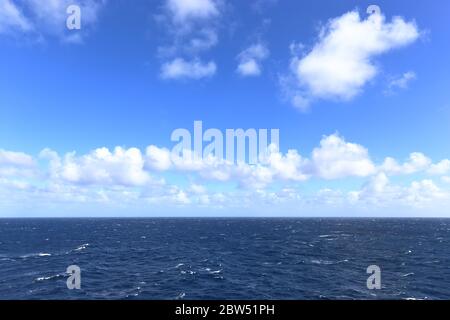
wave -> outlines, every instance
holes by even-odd
[[[194,271],[189,270],[187,271],[182,270],[180,273],[183,274],[188,274],[193,275],[197,273]]]
[[[406,277],[414,275],[414,273],[406,273],[408,274],[403,274],[402,277]]]
[[[20,258],[25,259],[29,258],[42,257],[48,257],[53,255],[49,253],[30,253],[32,254],[27,254],[20,256]]]
[[[87,243],[85,244],[83,244],[76,248],[75,251],[81,251],[87,249],[87,247],[91,244]]]
[[[343,263],[349,262],[349,260],[347,259],[336,261],[323,260],[317,259],[312,259],[310,262],[314,264],[325,265],[331,265]]]
[[[220,270],[210,271],[210,274],[218,274],[222,273],[222,272],[221,268]]]
[[[36,282],[40,282],[44,281],[53,280],[61,278],[64,278],[68,276],[68,275],[64,273],[62,273],[58,274],[49,276],[45,276],[39,277],[33,280]]]

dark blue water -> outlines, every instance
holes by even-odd
[[[23,219],[0,220],[0,299],[412,299],[450,299],[450,220],[414,219],[395,220],[347,219]],[[81,268],[81,290],[67,290],[65,268],[74,264]],[[382,290],[367,290],[367,266],[376,264],[381,268]]]

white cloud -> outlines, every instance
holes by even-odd
[[[416,79],[417,79],[417,76],[415,72],[409,71],[398,77],[390,80],[388,84],[388,88],[387,93],[392,93],[397,89],[406,89],[408,88],[410,83]]]
[[[291,101],[293,106],[299,110],[303,112],[305,112],[309,110],[310,104],[310,100],[309,100],[300,94],[297,93],[292,96],[292,100]]]
[[[25,17],[20,9],[10,0],[2,0],[0,3],[0,34],[5,33],[9,33],[17,31],[27,32],[32,31],[33,27],[30,21]]]
[[[184,23],[188,19],[199,19],[210,18],[218,15],[219,13],[216,2],[212,0],[167,0],[167,6],[173,16],[173,19],[178,23]]]
[[[384,172],[391,175],[406,175],[411,174],[425,170],[431,165],[432,161],[422,153],[416,152],[411,154],[410,155],[408,161],[400,165],[396,160],[390,157],[386,158],[384,162],[379,169]]]
[[[345,140],[336,134],[323,138],[319,148],[314,149],[312,156],[312,169],[317,176],[326,179],[336,179],[353,176],[358,177],[363,177],[371,175],[375,172],[375,167],[370,158],[367,149],[360,145],[346,142]]]
[[[308,164],[308,160],[303,158],[298,152],[297,150],[289,150],[286,155],[284,155],[276,150],[273,146],[269,146],[269,152],[265,159],[263,160],[263,164],[267,164],[270,169],[271,173],[275,178],[287,181],[289,180],[294,181],[303,181],[307,180],[310,176],[304,172],[305,168]]]
[[[147,146],[146,155],[146,164],[150,169],[160,171],[164,171],[168,170],[171,166],[172,165],[171,160],[171,153],[168,149],[164,148],[159,148],[153,145],[148,147]]]
[[[28,167],[34,166],[34,161],[32,157],[24,153],[20,152],[7,151],[7,150],[0,149],[0,166],[9,166]]]
[[[169,43],[158,47],[158,56],[166,60],[162,65],[161,70],[161,74],[162,78],[169,79],[182,78],[199,79],[214,75],[217,69],[215,61],[201,62],[200,53],[208,50],[217,45],[219,41],[218,32],[218,22],[221,15],[222,1],[210,0],[166,0],[165,10],[163,14],[156,17],[163,24],[165,31],[169,37]]]
[[[28,177],[35,175],[36,165],[32,157],[24,153],[20,152],[16,152],[4,150],[0,149],[0,177],[13,177],[13,179]],[[22,183],[17,180],[11,181],[13,184]]]
[[[189,189],[189,191],[195,194],[203,194],[207,193],[207,191],[205,187],[201,185],[196,184],[192,184]]]
[[[316,208],[326,206],[330,206],[336,208],[336,207],[344,205],[346,201],[345,193],[339,190],[334,190],[329,188],[325,188],[320,190],[314,195],[308,199],[309,204]]]
[[[281,154],[273,144],[258,165],[249,165],[245,163],[235,164],[228,161],[211,156],[201,159],[197,159],[190,150],[184,150],[183,156],[179,155],[169,154],[169,150],[153,147],[148,159],[148,167],[160,169],[164,167],[167,171],[171,169],[181,172],[194,172],[204,179],[222,182],[233,181],[237,181],[242,187],[263,188],[274,181],[302,181],[306,180],[310,177],[302,172],[304,166],[307,160],[302,158],[295,150],[289,150],[286,155]],[[164,165],[158,165],[162,161],[158,158],[164,158]],[[159,157],[154,155],[162,155]]]
[[[255,59],[251,59],[244,62],[242,62],[238,65],[237,72],[243,76],[259,76],[261,73],[261,69],[258,63]]]
[[[292,73],[296,81],[295,96],[302,96],[304,100],[313,100],[317,98],[348,100],[360,93],[364,86],[377,75],[378,69],[374,61],[375,57],[390,50],[411,44],[419,38],[419,31],[414,22],[406,22],[402,17],[394,17],[391,22],[387,22],[384,16],[374,13],[364,20],[359,15],[358,11],[352,11],[329,21],[319,34],[319,39],[310,52],[303,56],[294,56],[291,62]]]
[[[404,200],[408,203],[414,203],[420,206],[425,203],[443,199],[447,199],[449,195],[434,184],[433,180],[424,180],[413,182],[409,188],[404,196]]]
[[[279,84],[282,91],[283,98],[288,101],[291,105],[297,109],[302,112],[306,112],[310,110],[311,100],[298,90],[297,85],[297,81],[291,76],[282,75],[279,79]]]
[[[211,61],[209,62],[204,62],[197,60],[187,61],[181,58],[177,58],[168,63],[163,64],[161,70],[161,77],[164,79],[199,79],[213,76],[216,73],[217,67],[215,63]]]
[[[429,167],[428,172],[429,174],[434,175],[444,175],[450,173],[450,160],[446,159],[436,164],[433,164]]]
[[[25,181],[8,179],[0,178],[0,185],[1,187],[5,187],[9,189],[25,190],[29,190],[31,187],[31,185]],[[1,178],[1,173],[0,176]]]
[[[349,177],[364,177],[374,174],[376,169],[370,158],[366,149],[360,145],[346,142],[340,135],[334,134],[323,138],[319,147],[313,150],[311,159],[304,158],[295,150],[290,150],[285,154],[280,153],[274,145],[269,146],[267,154],[262,157],[257,165],[237,164],[210,156],[203,159],[196,159],[190,150],[184,150],[184,156],[170,155],[168,150],[153,147],[151,152],[154,163],[148,164],[149,167],[158,168],[170,168],[180,171],[198,172],[202,178],[219,181],[238,181],[240,185],[248,187],[262,188],[275,181],[305,181],[312,177],[322,178],[328,180],[339,179]],[[160,157],[164,158],[164,165],[160,165]],[[172,162],[167,161],[169,156]]]
[[[50,160],[50,174],[53,179],[61,180],[73,184],[115,186],[113,185],[130,186],[141,186],[151,182],[150,175],[144,169],[145,160],[139,149],[134,148],[124,149],[120,147],[116,147],[112,153],[106,148],[99,148],[88,154],[77,158],[76,153],[68,153],[62,159],[54,152],[50,150],[44,150],[41,154],[41,158],[46,158]]]
[[[160,174],[167,171],[182,174],[196,174],[199,178],[220,182],[235,182],[246,187],[263,188],[275,182],[303,182],[313,178],[327,180],[345,179],[351,177],[365,177],[379,175],[411,175],[422,172],[433,174],[442,175],[447,171],[448,159],[434,165],[428,157],[421,153],[412,153],[406,163],[400,164],[393,158],[388,158],[380,165],[376,165],[372,162],[367,149],[358,144],[348,142],[337,134],[322,137],[319,147],[314,148],[309,158],[301,156],[295,148],[284,154],[279,151],[275,145],[271,145],[255,166],[244,163],[236,164],[210,155],[204,158],[196,158],[191,150],[185,150],[182,155],[172,153],[169,149],[152,146],[148,146],[144,155],[138,148],[125,149],[117,146],[112,152],[106,148],[99,148],[85,155],[78,156],[74,153],[69,153],[61,157],[56,152],[46,149],[41,152],[41,159],[48,159],[48,173],[51,180],[73,184],[86,185],[95,184],[99,185],[144,186],[154,182],[149,173]],[[37,166],[35,160],[30,156],[24,153],[0,150],[0,172],[7,177],[21,177],[20,172],[35,170]]]
[[[208,27],[204,27],[206,28],[199,29],[197,33],[190,38],[185,46],[185,50],[189,53],[195,53],[207,50],[217,45],[218,41],[218,36],[216,30]]]
[[[186,152],[184,157],[174,154],[168,149],[150,145],[143,154],[139,149],[118,147],[112,150],[100,148],[86,154],[78,155],[74,152],[61,155],[49,149],[42,150],[39,161],[26,153],[0,150],[0,207],[6,204],[13,206],[23,202],[36,203],[43,206],[48,204],[93,203],[123,207],[136,205],[187,206],[214,208],[246,208],[289,204],[296,208],[310,206],[321,209],[332,208],[389,208],[444,208],[450,199],[450,192],[440,188],[435,182],[429,179],[418,180],[408,185],[394,185],[389,179],[389,175],[402,174],[416,178],[415,174],[424,173],[440,175],[447,171],[448,159],[434,164],[429,158],[418,152],[411,154],[407,161],[400,164],[394,158],[387,158],[380,166],[373,163],[366,148],[358,144],[349,142],[337,134],[322,137],[319,147],[314,148],[309,157],[304,157],[295,149],[283,153],[273,144],[255,166],[244,163],[236,164],[210,156],[202,159],[192,158],[192,152]],[[335,190],[326,185],[330,179],[343,181],[353,176],[368,181],[357,191]],[[450,184],[449,176],[442,176],[439,181]],[[191,181],[186,188],[178,185],[182,181]],[[314,190],[317,184],[321,185],[318,191]],[[309,192],[301,192],[302,188]]]
[[[259,76],[262,71],[261,62],[268,57],[269,51],[266,46],[260,43],[258,43],[253,45],[241,52],[238,56],[239,64],[237,68],[238,73],[243,76]]]
[[[385,173],[379,173],[370,180],[360,191],[354,192],[350,192],[350,201],[355,203],[360,202],[378,206],[387,207],[403,206],[412,207],[422,207],[435,201],[450,200],[450,194],[437,187],[433,181],[429,180],[413,181],[410,186],[404,187],[392,185]]]
[[[175,194],[173,198],[176,203],[183,204],[187,204],[191,203],[191,201],[187,195],[184,191],[180,190]]]
[[[395,192],[396,190],[391,188],[390,184],[389,179],[384,173],[380,173],[375,176],[367,183],[363,187],[357,195],[358,199],[371,199],[376,198],[383,194],[390,194]]]
[[[159,205],[182,207],[189,205],[195,205],[199,203],[203,195],[194,194],[187,190],[184,190],[177,186],[171,185],[164,185],[163,188],[148,190],[140,196],[137,200],[143,201],[147,204],[152,204],[152,207]]]

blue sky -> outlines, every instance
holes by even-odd
[[[448,89],[450,85],[448,14],[449,2],[405,1],[302,1],[156,0],[152,1],[86,0],[72,1],[0,0],[0,216],[111,215],[300,215],[448,216],[444,209],[450,203],[450,100]],[[169,139],[173,130],[179,128],[192,129],[194,120],[202,120],[205,128],[276,128],[280,129],[280,149],[258,166],[229,164],[216,161],[197,163],[176,163],[167,156],[174,143]],[[72,3],[81,7],[81,30],[68,30],[66,9]],[[369,15],[365,10],[374,3],[382,10]]]

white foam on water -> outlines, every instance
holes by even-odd
[[[80,251],[85,249],[91,244],[87,243],[85,244],[83,244],[75,249],[75,251]]]
[[[51,256],[51,254],[49,253],[39,253],[38,256],[41,257]]]
[[[402,277],[406,277],[414,275],[414,273],[406,273],[408,274],[403,274]]]

